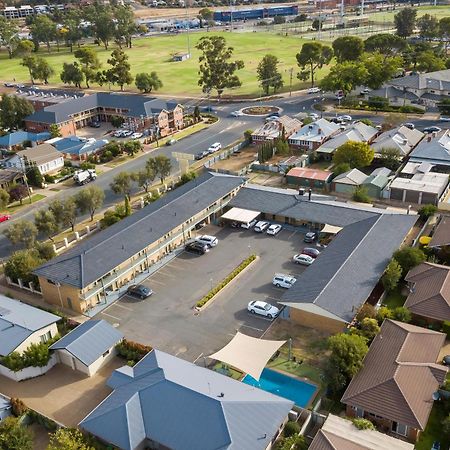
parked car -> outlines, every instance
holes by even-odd
[[[270,225],[270,223],[266,221],[258,221],[254,227],[254,231],[260,233],[261,233],[267,229]]]
[[[230,114],[230,116],[235,117],[240,117],[244,115],[240,110],[236,110],[238,111],[232,111]]]
[[[218,242],[219,242],[217,238],[214,236],[207,235],[203,235],[198,237],[194,240],[196,241],[206,245],[210,248],[217,246]]]
[[[211,154],[216,152],[220,150],[222,147],[221,143],[217,142],[215,143],[214,143],[208,148],[208,152]]]
[[[5,222],[11,219],[11,215],[7,214],[3,215],[0,215],[0,223]]]
[[[309,94],[313,94],[321,92],[321,89],[317,87],[312,87],[308,89],[307,93]]]
[[[295,263],[309,266],[310,265],[314,262],[314,258],[311,257],[311,256],[304,254],[296,254],[298,255],[294,255],[293,260]]]
[[[131,130],[124,130],[122,134],[124,138],[125,137],[130,137],[135,133]]]
[[[209,151],[205,151],[207,150],[199,152],[195,156],[195,160],[200,160],[207,156],[208,154],[209,156]]]
[[[173,138],[169,139],[166,142],[166,146],[170,146],[175,144],[177,141],[177,139]]]
[[[425,133],[431,133],[436,132],[436,133],[441,131],[441,128],[440,128],[436,126],[430,126],[423,129],[424,134]]]
[[[450,116],[441,116],[439,120],[445,122],[450,122]]]
[[[152,289],[140,284],[136,285],[133,285],[129,287],[128,286],[127,293],[128,295],[136,297],[143,299],[147,298],[153,294],[153,293]]]
[[[369,94],[371,92],[369,88],[365,88],[361,90],[361,95]]]
[[[253,220],[249,222],[246,222],[241,224],[241,228],[247,229],[251,229],[252,228],[256,225],[257,221],[256,219]]]
[[[412,123],[405,123],[402,125],[412,130],[416,129],[415,128],[415,125]]]
[[[297,281],[295,277],[289,275],[283,274],[275,274],[275,275],[272,282],[276,287],[280,287],[288,289]]]
[[[131,135],[131,139],[139,139],[143,137],[143,133],[139,132],[135,132]]]
[[[338,120],[340,120],[340,122],[347,122],[352,121],[352,117],[349,115],[340,115],[342,116],[338,116]]]
[[[185,247],[185,251],[196,254],[201,255],[205,254],[209,249],[207,245],[200,242],[195,241],[188,243]]]
[[[277,224],[271,224],[267,229],[266,233],[270,235],[275,235],[279,233],[281,231],[282,227],[281,225]]]
[[[93,121],[89,122],[88,126],[94,128],[99,128],[101,127],[101,123],[98,121]]]
[[[120,129],[115,131],[114,130],[113,136],[117,138],[119,138],[123,137],[125,130],[122,129],[121,131]]]
[[[318,237],[318,234],[315,232],[309,232],[307,233],[306,233],[303,241],[306,243],[312,243],[316,241]]]
[[[279,116],[273,115],[269,116],[265,119],[265,122],[278,121],[280,120]]]
[[[308,116],[309,117],[314,121],[318,120],[320,116],[318,114],[314,113],[309,113]]]
[[[315,259],[316,258],[320,255],[320,251],[318,249],[306,247],[302,250],[302,254],[304,254],[310,256]]]
[[[247,308],[250,313],[257,314],[264,316],[270,319],[277,317],[281,310],[267,302],[255,300],[257,301],[250,301]]]

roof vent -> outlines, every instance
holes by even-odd
[[[219,398],[223,398],[225,395],[222,391],[218,396]]]

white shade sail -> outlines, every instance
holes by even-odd
[[[326,223],[324,227],[321,231],[320,229],[321,233],[323,233],[336,234],[343,229],[341,228],[343,227],[334,226],[327,224]]]
[[[231,208],[231,209],[221,216],[221,219],[224,219],[241,223],[248,223],[258,217],[261,213],[257,211],[248,210],[235,207]]]

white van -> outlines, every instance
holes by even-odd
[[[212,154],[220,150],[222,147],[221,143],[217,142],[215,143],[214,143],[208,148],[208,152]]]
[[[275,274],[275,275],[272,282],[276,287],[280,287],[288,289],[293,286],[293,284],[297,281],[296,278],[289,275],[283,274]]]

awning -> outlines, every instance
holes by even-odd
[[[221,219],[224,219],[236,222],[243,223],[248,223],[257,218],[260,214],[260,212],[233,207],[223,215],[222,214]]]
[[[217,352],[209,356],[209,358],[215,359],[235,367],[248,374],[258,381],[263,370],[270,359],[273,355],[287,341],[277,341],[265,340],[251,337],[238,332],[227,345]]]
[[[336,234],[343,229],[341,228],[343,227],[334,226],[327,224],[325,224],[324,228],[319,232],[323,233]]]

